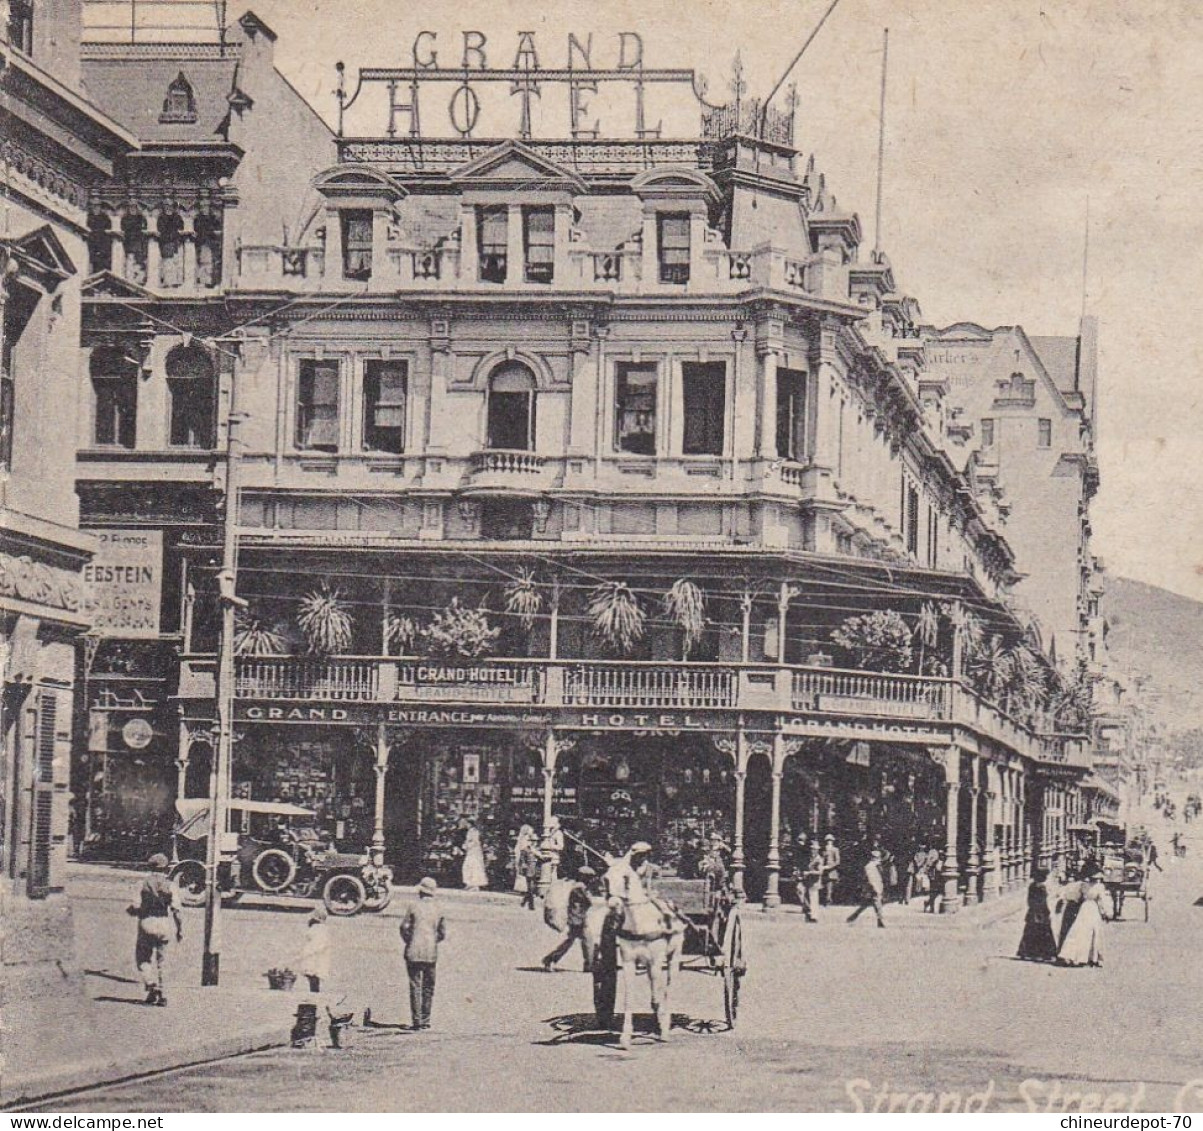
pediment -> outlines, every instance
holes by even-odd
[[[949,326],[936,332],[934,339],[941,342],[956,341],[970,341],[991,342],[994,336],[992,332],[977,324],[970,322],[961,322]]]
[[[20,237],[0,240],[0,244],[16,266],[18,273],[31,276],[48,291],[52,291],[65,279],[77,272],[75,266],[61,241],[50,225],[44,225]]]
[[[658,168],[645,171],[632,178],[631,189],[641,197],[662,196],[684,198],[702,198],[712,203],[717,202],[721,195],[714,181],[704,173],[695,169],[680,167],[676,168]]]
[[[313,187],[325,197],[342,199],[351,198],[382,198],[390,202],[398,201],[408,195],[404,187],[387,173],[370,165],[347,165],[335,166],[325,170],[314,177]]]
[[[451,172],[448,178],[454,183],[465,185],[496,185],[500,187],[513,186],[566,188],[576,192],[584,192],[586,187],[582,179],[574,172],[543,156],[529,146],[517,141],[509,140],[485,152]]]
[[[90,276],[83,281],[81,288],[81,296],[85,298],[110,297],[130,299],[152,299],[156,297],[151,291],[118,276],[108,270],[104,270]]]

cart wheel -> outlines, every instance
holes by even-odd
[[[355,914],[365,906],[366,892],[362,881],[355,875],[345,873],[332,876],[326,882],[323,889],[323,900],[329,914],[339,916],[350,916]]]
[[[617,946],[612,917],[607,917],[602,930],[600,942],[592,964],[593,999],[597,1027],[600,1031],[613,1029],[618,977],[617,956]]]
[[[200,861],[186,860],[177,865],[172,874],[172,878],[178,886],[182,904],[190,907],[203,906],[206,899],[206,880],[205,867]]]
[[[296,863],[288,853],[279,848],[268,848],[259,853],[254,860],[252,868],[252,876],[258,888],[265,893],[281,893],[292,883],[296,873]]]
[[[742,947],[742,926],[738,913],[732,913],[728,920],[723,945],[723,961],[722,972],[725,1015],[729,1028],[734,1029],[737,1019],[742,978],[747,970]]]

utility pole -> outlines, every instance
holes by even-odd
[[[219,875],[222,842],[225,836],[230,785],[233,738],[234,662],[235,617],[238,609],[247,603],[236,596],[239,449],[236,431],[242,417],[231,409],[228,418],[222,567],[217,576],[222,616],[215,689],[217,722],[216,740],[210,778],[209,819],[206,860],[206,899],[201,984],[205,986],[218,985],[221,947],[221,895]]]

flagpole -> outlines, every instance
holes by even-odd
[[[877,165],[876,207],[874,241],[874,255],[877,259],[881,253],[881,239],[884,159],[886,99],[888,58],[888,28],[883,28],[883,50],[881,76],[879,110],[879,131]]]

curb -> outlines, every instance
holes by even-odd
[[[289,1045],[289,1031],[286,1026],[275,1025],[239,1035],[199,1042],[184,1048],[170,1049],[125,1060],[119,1063],[94,1061],[51,1072],[6,1080],[0,1086],[0,1110],[8,1111],[69,1094],[122,1083],[153,1075]]]

